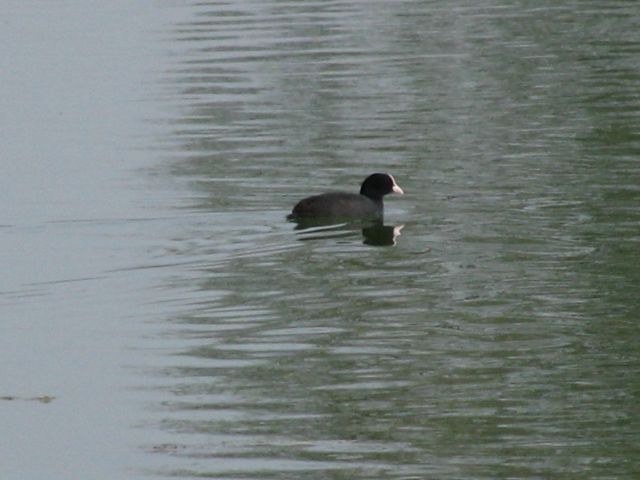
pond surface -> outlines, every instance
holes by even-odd
[[[0,243],[3,272],[0,283],[0,476],[4,479],[44,478],[389,479],[599,478],[632,479],[640,477],[640,14],[636,0],[479,2],[387,1],[115,1],[102,4],[32,2],[14,3],[0,31],[1,105]],[[301,230],[284,218],[299,198],[329,190],[357,191],[363,178],[378,170],[392,173],[406,195],[386,197],[385,229],[368,230],[349,223]]]

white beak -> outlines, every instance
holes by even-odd
[[[404,194],[404,192],[397,184],[394,177],[390,175],[392,179],[393,182],[392,191],[393,192],[400,194]]]

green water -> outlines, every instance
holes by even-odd
[[[183,471],[215,478],[630,478],[638,474],[638,353],[640,194],[640,120],[637,22],[640,12],[634,2],[518,2],[514,5],[418,2],[305,2],[201,6],[169,36],[183,46],[168,77],[175,87],[172,99],[181,105],[169,134],[177,154],[171,167],[196,193],[188,208],[203,213],[171,243],[187,260],[186,276],[177,275],[178,298],[199,298],[166,320],[190,345],[177,349],[184,361],[167,372],[177,388],[166,397],[168,430],[194,435],[178,456],[192,464]],[[376,248],[364,244],[358,228],[295,234],[281,219],[300,196],[337,188],[355,191],[364,175],[380,170],[392,172],[408,195],[387,200],[386,225],[403,227],[394,247]]]
[[[142,453],[125,464],[133,478],[358,479],[637,478],[640,474],[640,295],[640,8],[635,1],[399,2],[337,1],[266,1],[159,3],[165,19],[152,30],[157,45],[145,55],[154,59],[138,95],[143,122],[131,128],[145,148],[129,150],[132,159],[145,155],[144,167],[134,171],[148,195],[138,219],[101,228],[135,259],[121,261],[115,274],[127,306],[118,335],[125,351],[126,390],[143,391],[143,402],[132,401],[125,451]],[[284,218],[299,198],[333,189],[356,191],[365,175],[377,171],[390,171],[406,194],[386,199],[385,225],[399,233],[392,242],[373,246],[357,225],[299,231]],[[135,237],[135,248],[122,246]]]

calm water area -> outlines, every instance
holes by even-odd
[[[640,3],[636,0],[439,0],[155,0],[94,2],[5,1],[0,27],[0,480],[51,479],[630,479],[640,478]],[[302,230],[285,218],[300,197],[331,190],[357,191],[364,177],[376,171],[391,172],[406,195],[386,197],[385,228],[372,232],[348,223]]]

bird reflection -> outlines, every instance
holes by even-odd
[[[362,233],[364,237],[364,243],[368,245],[379,246],[391,246],[396,245],[396,238],[400,236],[401,232],[405,225],[392,226],[388,226],[381,224],[379,224],[362,229]]]
[[[311,220],[307,219],[297,219],[295,229],[299,235],[299,240],[303,241],[336,238],[344,238],[353,237],[359,234],[362,235],[364,244],[374,246],[393,246],[397,244],[397,239],[400,235],[404,225],[391,226],[392,225],[384,225],[381,221],[363,222],[352,222],[336,223],[329,220],[324,221],[316,219]]]

